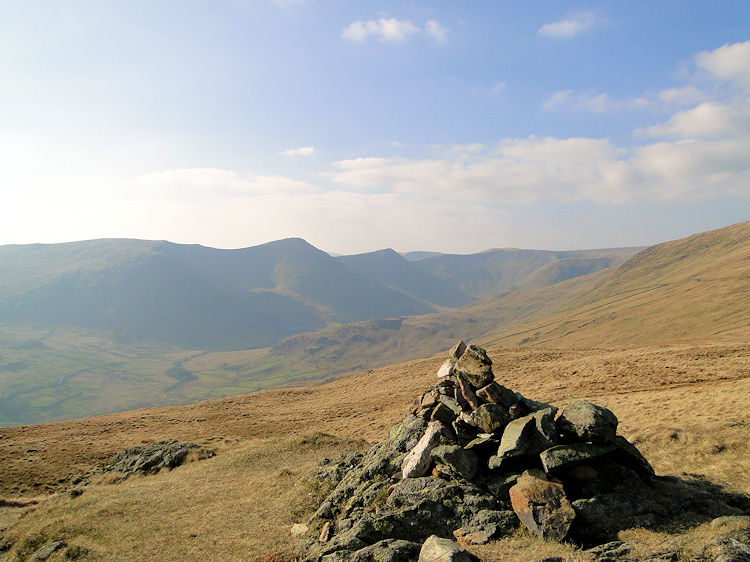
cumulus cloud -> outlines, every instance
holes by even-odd
[[[698,67],[723,80],[730,81],[745,88],[750,89],[750,40],[741,43],[727,44],[712,51],[704,51],[695,56],[695,60]]]
[[[297,148],[284,150],[280,154],[291,157],[304,156],[310,156],[315,154],[315,148],[312,146],[305,146]]]
[[[525,139],[508,139],[485,151],[452,149],[437,157],[427,159],[379,158],[360,158],[336,162],[328,176],[333,182],[361,189],[386,188],[403,195],[433,196],[450,201],[480,200],[493,204],[510,203],[531,204],[545,201],[606,203],[613,204],[661,201],[692,201],[721,196],[750,195],[750,163],[745,155],[750,148],[750,141],[741,143],[721,140],[672,143],[662,142],[631,149],[616,146],[606,139],[573,138],[567,139],[530,137]]]
[[[597,19],[592,12],[588,11],[578,12],[558,21],[542,25],[538,31],[539,35],[557,38],[571,38],[576,36],[593,27],[597,23]]]
[[[436,20],[428,20],[422,28],[409,20],[400,20],[393,18],[381,18],[376,20],[355,20],[342,31],[341,37],[347,40],[361,43],[372,37],[382,42],[387,42],[396,44],[403,43],[412,36],[421,34],[440,44],[447,42],[447,28],[443,26]]]

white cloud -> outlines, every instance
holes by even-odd
[[[312,146],[305,146],[293,149],[288,149],[281,152],[281,154],[287,156],[291,157],[304,156],[310,156],[315,154],[315,148]]]
[[[750,148],[750,141],[702,141],[675,143],[660,142],[631,150],[615,146],[607,139],[572,138],[568,139],[530,137],[526,139],[508,139],[493,148],[478,152],[476,148],[466,150],[456,147],[434,158],[425,159],[381,158],[361,158],[336,162],[328,177],[335,183],[359,189],[385,188],[405,196],[433,197],[446,201],[483,201],[488,204],[537,203],[545,201],[572,202],[586,201],[609,204],[663,201],[694,201],[706,198],[741,195],[750,198],[750,162],[745,156]]]
[[[341,35],[344,39],[361,43],[372,37],[384,42],[399,44],[404,42],[412,36],[421,34],[437,43],[442,44],[446,43],[448,29],[435,20],[430,20],[426,22],[423,29],[409,20],[400,20],[393,18],[381,18],[377,20],[356,20],[345,28]]]
[[[557,38],[572,38],[589,29],[594,26],[597,20],[593,13],[589,11],[584,11],[573,14],[566,18],[556,22],[544,24],[539,28],[538,33],[540,35]]]
[[[435,20],[428,20],[425,25],[425,33],[439,43],[445,43],[447,39],[447,28],[441,26],[439,22]]]
[[[712,51],[704,51],[695,56],[695,60],[698,67],[710,73],[721,80],[732,82],[745,88],[750,88],[750,40],[741,43],[727,44]]]
[[[716,102],[705,102],[691,109],[675,113],[665,124],[639,129],[635,132],[638,136],[649,137],[695,138],[713,138],[729,136],[741,136],[750,134],[750,108],[740,108]]]
[[[342,33],[342,38],[357,42],[364,42],[369,36],[373,36],[383,42],[400,43],[404,42],[409,36],[419,33],[420,29],[409,20],[398,20],[394,18],[387,19],[383,18],[376,20],[357,20],[345,28]]]

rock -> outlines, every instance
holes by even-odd
[[[330,540],[332,533],[332,525],[330,521],[326,521],[323,525],[321,529],[318,537],[318,541],[322,543],[328,542]]]
[[[63,548],[68,545],[63,541],[55,541],[48,543],[33,553],[29,560],[32,561],[42,561],[46,560],[53,554],[57,551]]]
[[[487,403],[499,404],[507,409],[517,401],[515,394],[510,390],[494,381],[476,391],[478,398]]]
[[[171,469],[182,464],[191,450],[199,450],[198,446],[192,443],[181,443],[176,440],[166,440],[128,449],[116,454],[103,470],[121,472],[125,474],[142,473],[155,473],[164,468]],[[212,451],[205,451],[206,457],[214,456]]]
[[[489,434],[501,434],[503,430],[512,420],[507,410],[500,405],[496,404],[484,404],[472,412],[472,422],[481,432]]]
[[[453,413],[454,418],[458,417],[461,413],[462,409],[458,401],[454,397],[443,395],[439,395],[439,402],[444,405],[448,407]]]
[[[402,463],[402,478],[412,478],[422,476],[427,473],[431,460],[431,450],[438,445],[441,433],[445,432],[445,426],[439,421],[431,421],[424,434],[411,451],[407,454]]]
[[[455,365],[454,370],[457,374],[462,376],[475,388],[483,388],[495,379],[491,368],[492,362],[487,355],[485,350],[474,345],[469,345]]]
[[[565,445],[558,445],[545,450],[540,453],[540,457],[544,470],[549,474],[559,472],[570,468],[584,462],[601,456],[612,451],[617,447],[613,444],[608,444],[600,445],[585,443],[574,443]]]
[[[503,433],[497,455],[500,465],[504,459],[535,455],[554,445],[555,429],[553,412],[550,408],[520,418],[509,423]]]
[[[350,562],[411,562],[417,558],[421,549],[421,544],[409,541],[396,539],[384,539],[372,545],[356,551],[351,557]]]
[[[635,549],[635,545],[631,543],[626,543],[622,541],[612,541],[586,550],[587,553],[593,556],[595,561],[605,562],[628,559],[628,555]]]
[[[423,394],[420,400],[420,407],[425,408],[431,407],[436,405],[438,400],[438,394],[434,391],[430,391]]]
[[[734,539],[726,537],[716,537],[704,548],[701,554],[704,559],[711,560],[715,562],[750,562],[750,545],[744,544]]]
[[[480,399],[478,397],[467,381],[460,375],[458,374],[457,379],[459,386],[457,390],[472,410],[475,410],[480,407],[481,403]]]
[[[617,533],[624,529],[634,527],[651,527],[656,521],[656,516],[651,512],[648,505],[634,497],[627,494],[612,492],[597,495],[591,498],[575,500],[572,504],[577,516],[572,534],[578,538],[590,541],[612,540],[617,538]]]
[[[449,539],[440,538],[436,535],[432,535],[422,545],[419,555],[418,562],[470,562],[477,559],[471,555],[457,543]]]
[[[453,422],[452,427],[455,433],[458,444],[466,446],[476,438],[477,432],[475,427],[465,422],[460,417]]]
[[[637,447],[629,442],[623,436],[616,436],[615,443],[617,447],[617,451],[614,455],[617,461],[627,467],[633,470],[644,478],[649,478],[654,476],[655,472],[648,461],[640,452]]]
[[[464,341],[460,340],[449,352],[449,357],[458,360],[465,352],[467,347]]]
[[[433,460],[438,461],[445,465],[455,474],[468,480],[471,480],[476,472],[478,461],[476,454],[474,452],[457,445],[442,445],[435,447],[432,451],[432,456]]]
[[[441,402],[439,402],[432,412],[431,415],[431,420],[440,422],[447,426],[447,425],[451,425],[457,416],[455,412],[452,409]],[[443,397],[441,394],[441,398]]]
[[[575,401],[565,407],[557,421],[557,428],[565,439],[573,441],[587,441],[597,443],[614,443],[618,424],[617,418],[610,410],[585,401]]]
[[[292,537],[297,538],[304,536],[308,532],[309,528],[308,526],[302,523],[297,523],[292,525],[290,532]]]
[[[547,480],[542,474],[532,474],[527,471],[518,480],[517,484],[510,489],[510,496],[513,509],[523,524],[534,534],[543,540],[562,541],[567,535],[576,514],[565,494],[561,484]]]
[[[479,434],[464,446],[466,449],[475,451],[478,455],[484,457],[488,455],[486,453],[497,450],[499,446],[499,440],[495,438],[490,434]]]
[[[508,535],[518,527],[518,519],[513,511],[482,510],[477,515],[468,525],[454,530],[453,535],[460,544],[468,544],[472,545],[481,544],[485,544],[491,540],[495,540]]]
[[[455,358],[447,358],[442,364],[437,373],[437,378],[443,378],[448,377],[452,375],[454,371],[454,367],[457,361]]]

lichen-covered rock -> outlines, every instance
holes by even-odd
[[[541,473],[534,473],[527,472],[518,478],[517,482],[510,490],[510,496],[513,509],[523,524],[534,534],[544,540],[561,541],[565,538],[576,515],[560,483],[550,481]]]
[[[481,510],[467,525],[453,531],[455,539],[461,544],[485,544],[491,540],[496,540],[508,535],[518,527],[519,521],[517,517],[513,511],[505,510],[500,511],[496,510]]]
[[[54,541],[46,544],[33,553],[29,559],[31,561],[42,561],[46,560],[56,552],[68,545],[63,541]]]
[[[192,443],[182,443],[175,440],[167,440],[136,447],[122,451],[114,456],[104,470],[121,472],[125,474],[142,473],[155,473],[164,468],[171,469],[183,463],[191,450],[197,450],[198,446]],[[213,456],[212,452],[206,450],[206,456]]]
[[[449,352],[449,357],[453,358],[457,360],[463,355],[467,347],[464,341],[460,340]]]
[[[570,440],[599,443],[613,443],[615,439],[618,423],[616,416],[609,409],[584,401],[575,401],[565,407],[557,421],[558,430],[566,440]]]
[[[550,474],[571,468],[582,463],[602,456],[614,450],[616,447],[613,443],[599,445],[587,443],[572,443],[574,444],[558,445],[545,450],[540,453],[540,458],[544,469],[546,473]]]
[[[471,562],[477,559],[456,542],[445,538],[441,538],[436,535],[432,535],[422,545],[419,555],[418,562]]]
[[[435,462],[439,462],[447,466],[451,472],[470,481],[473,478],[476,472],[478,461],[476,454],[472,451],[464,448],[458,445],[442,445],[435,447],[432,451],[432,457]]]
[[[411,562],[417,558],[421,549],[421,545],[414,542],[396,539],[385,539],[357,551],[351,557],[350,562]]]
[[[454,366],[454,371],[465,378],[474,388],[480,388],[484,387],[494,380],[494,375],[492,371],[492,362],[487,355],[485,350],[475,345],[469,345]]]
[[[484,404],[472,412],[471,417],[472,422],[482,433],[493,434],[501,434],[504,429],[512,420],[506,408],[497,404]]]
[[[548,408],[520,418],[509,423],[503,433],[497,456],[490,459],[490,468],[498,468],[508,459],[536,455],[542,451],[555,445],[555,427],[553,410]]]

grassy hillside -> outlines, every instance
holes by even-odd
[[[588,293],[565,304],[555,315],[508,330],[500,330],[485,340],[501,342],[506,345],[585,346],[608,344],[639,344],[711,338],[736,341],[746,339],[750,333],[750,221],[725,228],[658,245],[645,250],[612,272]]]
[[[288,390],[273,390],[188,406],[151,409],[55,424],[0,429],[0,543],[10,559],[48,541],[62,539],[78,551],[81,560],[176,560],[231,559],[292,561],[300,548],[288,532],[292,524],[307,520],[321,492],[313,485],[319,459],[363,448],[385,436],[389,427],[402,419],[410,402],[433,381],[442,357],[389,366],[320,386]],[[488,348],[500,382],[530,397],[562,406],[575,399],[588,399],[612,409],[620,420],[620,432],[638,445],[659,474],[687,480],[698,493],[708,494],[720,491],[750,493],[746,406],[750,391],[750,349],[747,344],[693,344],[669,346],[561,351],[557,350]],[[98,477],[75,498],[63,492],[118,450],[167,437],[196,442],[216,450],[215,457],[151,476],[119,481]],[[590,561],[594,558],[571,546],[544,543],[523,532],[474,549],[485,560],[527,561],[554,555],[566,561]],[[653,557],[687,528],[679,524],[662,532],[626,531],[620,539],[635,542]],[[697,552],[712,538],[709,526],[690,524],[682,541]]]
[[[416,261],[412,264],[421,271],[440,278],[446,283],[477,298],[487,298],[508,291],[541,286],[555,283],[622,263],[635,254],[640,248],[626,248],[603,250],[565,251],[545,251],[508,248],[488,250],[477,254],[465,255],[443,254]]]

